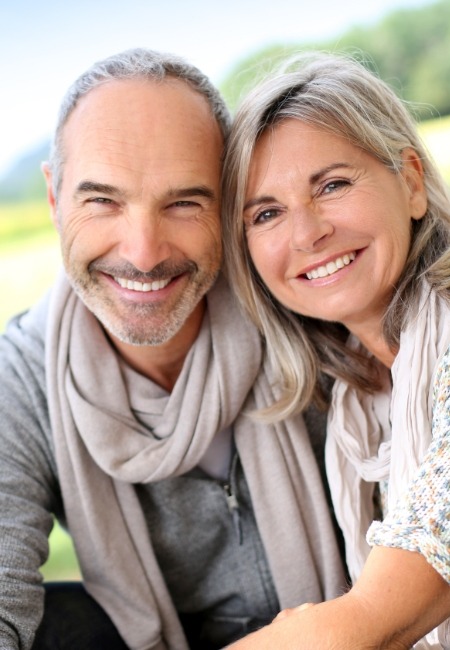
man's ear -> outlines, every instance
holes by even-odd
[[[407,147],[402,152],[403,167],[401,172],[406,184],[409,194],[410,213],[412,219],[417,220],[422,219],[426,212],[427,208],[427,195],[424,183],[424,174],[421,160],[416,151],[412,148]]]
[[[54,193],[53,186],[53,176],[50,165],[47,161],[41,162],[41,170],[44,176],[46,184],[47,192],[47,199],[50,209],[51,218],[54,225],[57,230],[59,230],[59,222],[57,213],[56,200]]]

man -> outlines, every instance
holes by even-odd
[[[30,312],[12,322],[0,343],[0,402],[1,426],[0,507],[1,545],[0,648],[121,648],[169,650],[220,648],[271,620],[281,608],[332,597],[343,590],[342,566],[314,454],[301,417],[274,426],[258,424],[246,414],[269,405],[273,398],[270,375],[263,365],[260,338],[238,310],[221,273],[221,245],[219,211],[220,161],[228,127],[228,113],[216,90],[197,69],[174,57],[140,49],[126,52],[96,64],[76,81],[63,102],[49,165],[43,165],[52,217],[60,235],[65,270],[48,296]],[[74,541],[85,585],[47,587],[46,601],[37,568],[45,561],[52,512],[68,527]],[[44,609],[44,618],[34,639]]]

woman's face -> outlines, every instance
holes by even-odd
[[[404,151],[404,167],[401,174],[394,174],[375,158],[340,137],[298,120],[289,119],[264,133],[257,143],[250,168],[244,213],[245,228],[250,254],[262,279],[276,298],[291,310],[315,318],[341,322],[356,333],[362,328],[377,327],[392,294],[393,288],[403,269],[410,245],[411,219],[420,219],[426,211],[426,196],[422,181],[422,169],[414,151],[410,149]]]

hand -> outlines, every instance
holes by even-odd
[[[333,600],[314,605],[309,603],[282,611],[271,624],[228,646],[227,650],[338,650],[369,650],[375,648],[382,650],[407,650],[419,639],[450,615],[450,586],[419,553],[376,546],[371,552],[361,577],[349,592]]]

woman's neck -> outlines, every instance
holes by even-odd
[[[391,368],[396,357],[397,351],[390,348],[384,336],[381,328],[378,323],[376,327],[370,328],[366,327],[362,328],[356,328],[351,330],[353,334],[357,337],[363,346],[367,348],[382,364],[389,368]]]

